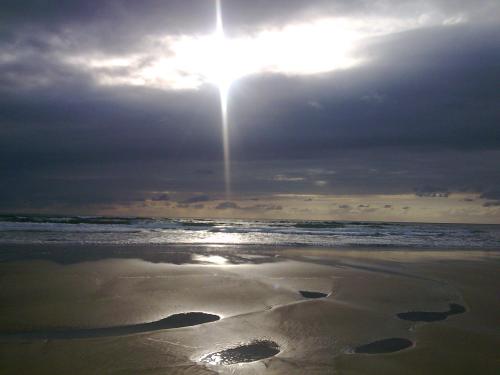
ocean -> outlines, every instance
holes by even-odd
[[[500,249],[500,225],[444,224],[368,222],[265,220],[221,220],[84,216],[0,215],[0,244],[154,244],[177,245],[251,245],[344,248],[383,248],[448,249],[494,250]]]

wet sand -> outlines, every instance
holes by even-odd
[[[354,251],[326,249],[261,249],[201,248],[186,249],[130,248],[106,252],[106,248],[92,247],[78,254],[78,247],[71,250],[33,246],[20,256],[13,249],[4,249],[9,258],[0,263],[0,373],[11,374],[212,374],[403,374],[496,374],[500,368],[500,301],[498,297],[500,281],[500,252],[445,252],[396,250],[386,251]]]

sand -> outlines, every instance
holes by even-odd
[[[103,247],[51,248],[35,246],[18,258],[11,256],[0,264],[0,374],[209,374],[213,373],[230,374],[497,374],[500,369],[500,252],[430,251],[389,250],[294,249],[168,248],[140,247],[109,251]],[[15,254],[14,249],[6,249],[6,254]]]

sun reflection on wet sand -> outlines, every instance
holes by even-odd
[[[214,264],[217,265],[223,265],[227,264],[228,260],[225,258],[221,256],[217,255],[207,255],[209,256],[197,254],[193,254],[192,259],[193,260],[197,262],[208,263]]]

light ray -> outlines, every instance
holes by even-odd
[[[229,141],[228,106],[228,95],[231,82],[231,78],[226,73],[224,67],[228,62],[227,50],[224,33],[221,6],[221,0],[216,0],[216,31],[215,35],[217,43],[217,51],[220,64],[224,66],[217,68],[220,73],[216,79],[219,91],[222,127],[223,152],[224,158],[224,174],[226,199],[229,200],[231,195],[231,173],[230,152]]]

